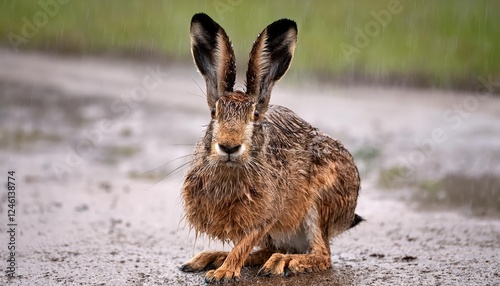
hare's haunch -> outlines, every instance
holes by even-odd
[[[291,62],[297,38],[297,27],[294,21],[286,19],[279,20],[266,27],[259,35],[252,47],[246,79],[246,92],[234,89],[236,74],[235,56],[229,39],[223,28],[205,14],[197,14],[192,17],[190,32],[193,58],[198,69],[206,82],[208,107],[212,118],[202,139],[195,147],[193,159],[182,189],[187,221],[196,231],[224,241],[232,241],[235,246],[231,252],[202,252],[180,267],[182,271],[208,271],[205,278],[207,282],[233,281],[239,279],[241,268],[245,265],[261,267],[259,273],[265,275],[281,275],[324,270],[331,267],[329,240],[360,222],[362,218],[355,214],[360,182],[358,171],[351,155],[340,142],[319,131],[287,108],[269,104],[272,87],[286,72]],[[260,247],[257,251],[250,253],[255,246]]]

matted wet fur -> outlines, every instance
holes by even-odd
[[[286,72],[291,62],[297,38],[297,27],[294,21],[286,19],[278,20],[265,28],[254,43],[250,56],[246,82],[246,92],[233,89],[236,77],[235,56],[228,37],[223,28],[205,14],[197,14],[192,17],[190,32],[193,58],[207,85],[207,102],[212,118],[204,136],[195,148],[192,162],[184,183],[182,191],[187,221],[198,232],[223,241],[231,241],[235,245],[231,252],[202,252],[180,267],[185,272],[209,270],[204,278],[208,283],[231,281],[239,279],[242,266],[260,266],[259,275],[283,275],[325,270],[331,267],[329,240],[360,222],[362,218],[354,213],[360,186],[359,173],[351,155],[340,142],[319,131],[285,107],[269,105],[272,87]],[[256,246],[258,250],[251,252]]]

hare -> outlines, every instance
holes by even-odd
[[[297,38],[297,26],[293,20],[281,19],[267,26],[257,38],[251,51],[246,78],[246,91],[234,90],[236,74],[235,58],[231,43],[224,29],[207,15],[200,13],[193,16],[190,28],[192,54],[195,64],[206,82],[206,95],[211,119],[204,136],[195,147],[193,158],[182,188],[182,194],[187,222],[199,233],[234,244],[231,252],[201,252],[179,268],[184,272],[207,271],[205,278],[206,283],[234,281],[239,280],[242,266],[260,266],[259,275],[286,275],[325,270],[331,267],[329,240],[364,220],[354,213],[360,187],[360,180],[357,168],[351,155],[340,142],[319,131],[287,108],[269,104],[272,87],[287,71],[291,62]],[[256,246],[258,250],[251,252]]]

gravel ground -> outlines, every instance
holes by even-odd
[[[209,117],[201,89],[205,85],[194,68],[114,59],[57,57],[34,53],[15,54],[4,50],[0,52],[0,169],[6,183],[9,170],[15,170],[16,194],[15,217],[16,277],[10,280],[2,270],[0,284],[27,285],[203,285],[203,274],[187,274],[179,271],[178,266],[202,249],[228,249],[232,247],[201,237],[197,239],[183,220],[180,192],[186,162]],[[360,87],[345,88],[320,85],[313,82],[301,84],[285,82],[275,87],[272,102],[286,106],[334,137],[342,140],[355,156],[364,178],[357,212],[368,220],[331,242],[333,267],[329,271],[286,278],[256,277],[257,269],[244,269],[240,285],[500,285],[500,183],[500,99],[476,94],[454,94],[450,92]],[[7,267],[9,235],[7,225],[8,197],[6,189],[0,193],[0,253],[2,269]],[[400,165],[411,171],[383,183],[386,170],[396,171]],[[461,187],[466,190],[457,193],[450,192]]]

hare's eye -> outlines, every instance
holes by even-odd
[[[254,112],[254,121],[257,121],[259,118],[259,113],[256,109]]]
[[[212,119],[215,119],[216,113],[216,112],[215,108],[212,108],[211,111],[211,115]]]

